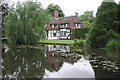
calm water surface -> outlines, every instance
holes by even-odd
[[[4,77],[15,78],[118,78],[120,74],[119,70],[120,68],[120,64],[119,62],[120,56],[118,55],[119,54],[114,52],[114,56],[112,52],[107,52],[104,50],[90,48],[86,48],[63,45],[38,45],[36,46],[9,46],[9,50],[4,53],[3,54],[3,75]]]

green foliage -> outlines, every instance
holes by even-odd
[[[95,24],[102,24],[102,27],[105,27],[107,30],[112,29],[112,30],[117,31],[118,28],[116,27],[119,27],[114,25],[114,21],[117,21],[118,19],[117,14],[118,16],[118,8],[116,3],[114,2],[103,2],[101,6],[98,8],[95,21]]]
[[[100,47],[98,46],[103,47],[106,42],[107,36],[106,37],[107,32],[105,28],[97,28],[95,27],[91,29],[89,33],[88,40],[89,40],[89,44],[93,47]],[[95,26],[97,26],[101,25],[99,24],[97,25]]]
[[[119,52],[120,50],[120,40],[113,39],[111,40],[106,44],[106,48],[110,50],[117,51]]]
[[[107,36],[109,40],[114,39],[120,39],[120,35],[116,33],[114,32],[116,31],[110,30],[107,32]]]
[[[108,50],[107,48],[106,52],[107,56],[111,59],[117,62],[120,62],[120,52],[113,50],[114,49]]]
[[[120,14],[119,16],[120,12],[120,2],[118,5],[118,19],[120,22]]]
[[[87,28],[72,28],[71,39],[85,39],[87,31]]]
[[[118,16],[118,20],[119,22],[117,23],[118,29],[118,33],[120,33],[120,2],[118,5],[118,14],[117,18]]]
[[[100,14],[97,14],[95,22],[95,24],[99,24],[99,23],[103,25],[101,26],[104,26],[107,30],[112,29],[116,31],[116,27],[118,26],[114,26],[114,23],[112,22],[117,20],[117,9],[115,9],[117,7],[115,7],[112,9],[108,9],[99,13]]]
[[[93,15],[93,11],[85,11],[84,14],[82,14],[79,18],[80,21],[82,22],[83,26],[87,27],[89,29],[91,26],[95,18]]]
[[[99,7],[96,15],[96,20],[95,18],[94,24],[90,30],[88,36],[88,40],[87,42],[93,47],[105,47],[106,43],[110,40],[113,39],[117,39],[119,38],[119,34],[117,34],[118,30],[117,22],[116,21],[118,20],[117,15],[118,15],[118,11],[117,4],[114,2],[103,2],[101,6]]]
[[[90,30],[89,34],[88,39],[89,42],[86,43],[88,43],[93,47],[104,47],[109,40],[114,39],[119,39],[120,35],[119,37],[119,34],[116,33],[112,30],[107,31],[106,29],[102,27],[100,28],[98,28],[94,27],[94,28]],[[98,26],[99,26],[99,25],[98,24]]]
[[[31,44],[36,43],[39,41],[37,40],[44,39],[45,35],[45,31],[44,27],[46,23],[47,23],[49,18],[48,17],[47,10],[41,8],[41,4],[38,2],[28,2],[22,3],[18,2],[15,9],[13,6],[11,7],[9,12],[7,16],[5,18],[5,27],[6,25],[5,29],[7,38],[9,43],[16,44]]]
[[[78,39],[74,39],[74,45],[84,46],[85,42],[86,41],[81,39],[81,40]]]
[[[53,17],[54,17],[54,11],[58,11],[59,16],[58,14],[59,17],[64,17],[64,14],[62,10],[59,5],[55,5],[51,4],[49,5],[48,5],[47,9],[49,14]]]

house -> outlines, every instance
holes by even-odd
[[[85,28],[79,20],[79,19],[73,16],[65,17],[58,17],[58,11],[54,11],[54,17],[50,17],[50,20],[46,27],[46,37],[48,40],[53,39],[71,39],[71,29],[74,28]]]

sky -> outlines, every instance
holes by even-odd
[[[63,11],[66,17],[67,16],[74,16],[76,11],[78,13],[80,14],[78,15],[82,15],[85,11],[93,11],[94,13],[94,17],[97,11],[97,9],[101,4],[103,0],[36,0],[40,2],[41,2],[42,6],[44,9],[48,7],[49,4],[53,3],[55,5],[59,5],[60,7]],[[15,3],[19,1],[21,2],[28,1],[26,0],[10,0],[10,1]],[[115,0],[116,3],[120,2],[118,1],[120,0]]]

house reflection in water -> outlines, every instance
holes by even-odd
[[[47,45],[46,60],[50,62],[56,70],[57,71],[51,72],[49,70],[45,69],[45,73],[44,78],[95,78],[94,72],[91,65],[89,61],[84,58],[83,55],[77,54],[72,53],[71,51],[71,47],[62,45]]]
[[[65,52],[66,53],[70,53],[71,52],[71,48],[69,46],[63,45],[46,45],[47,47],[47,51],[54,51],[64,53]]]

